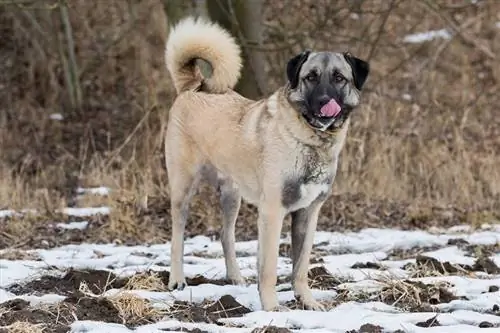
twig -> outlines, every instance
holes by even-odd
[[[496,56],[486,45],[480,44],[477,40],[466,34],[466,32],[464,31],[454,23],[452,19],[441,11],[434,2],[427,0],[420,0],[419,3],[423,5],[427,9],[435,14],[443,20],[453,31],[457,36],[459,36],[463,43],[469,46],[476,48],[489,58],[495,60]]]
[[[69,63],[67,68],[69,71],[69,77],[71,84],[68,88],[72,89],[75,103],[73,107],[80,109],[82,105],[82,92],[78,75],[78,68],[76,60],[75,52],[75,48],[72,29],[71,23],[70,23],[67,5],[65,1],[61,0],[59,7],[65,35],[67,42],[67,47],[69,59]]]

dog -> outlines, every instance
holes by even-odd
[[[213,182],[219,189],[223,223],[221,239],[225,261],[227,278],[234,284],[245,284],[237,263],[235,251],[235,224],[242,199],[258,208],[258,288],[262,309],[266,311],[286,311],[285,307],[279,305],[276,291],[278,251],[283,219],[291,214],[291,254],[293,266],[292,283],[295,297],[309,310],[323,310],[324,306],[315,300],[308,286],[308,266],[320,209],[329,196],[337,170],[338,160],[346,139],[351,113],[360,103],[361,91],[370,71],[369,63],[346,52],[314,52],[307,49],[295,55],[288,61],[286,71],[287,82],[269,96],[256,101],[244,97],[233,90],[239,78],[242,65],[241,49],[231,34],[216,23],[204,18],[187,16],[172,27],[165,45],[165,63],[177,93],[169,112],[169,119],[164,137],[167,174],[170,192],[172,228],[171,243],[171,269],[168,286],[170,290],[182,290],[186,285],[183,269],[184,235],[190,199],[200,179],[208,175],[216,175]]]

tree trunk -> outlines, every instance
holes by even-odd
[[[254,0],[250,1],[240,0],[209,0],[207,3],[207,10],[210,18],[218,23],[232,33],[237,39],[242,49],[243,64],[242,75],[235,88],[236,91],[248,98],[256,99],[267,93],[267,76],[265,70],[265,61],[264,54],[249,46],[261,45],[263,28],[261,21],[262,9],[262,0]]]

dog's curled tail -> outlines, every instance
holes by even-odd
[[[186,17],[172,27],[166,43],[165,56],[166,65],[178,94],[187,90],[199,90],[212,93],[223,93],[234,88],[239,78],[242,64],[240,47],[230,33],[218,25],[201,18]]]

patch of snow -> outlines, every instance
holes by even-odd
[[[77,193],[80,194],[89,194],[105,196],[109,195],[110,191],[111,190],[107,187],[102,186],[98,187],[86,188],[78,187],[77,189]]]
[[[3,218],[13,216],[16,212],[13,210],[0,210],[0,218]]]
[[[2,303],[14,298],[16,298],[16,295],[7,291],[7,290],[0,288],[0,303]]]
[[[459,296],[466,296],[468,300],[457,300],[436,305],[436,309],[446,313],[438,313],[437,319],[442,326],[427,328],[417,327],[416,323],[432,318],[437,313],[425,312],[410,313],[380,302],[351,302],[343,303],[327,312],[296,310],[278,313],[262,311],[257,286],[254,282],[244,286],[205,284],[187,287],[183,290],[156,292],[145,290],[134,290],[126,291],[150,300],[155,307],[167,307],[177,300],[182,301],[201,302],[208,299],[215,300],[226,294],[232,294],[238,302],[254,311],[242,317],[220,320],[230,324],[243,326],[238,328],[206,324],[181,322],[167,318],[157,323],[138,327],[132,330],[122,325],[91,321],[77,321],[71,325],[71,332],[160,332],[164,329],[199,329],[210,332],[250,332],[255,328],[269,325],[284,326],[301,333],[340,332],[357,329],[365,323],[382,326],[386,331],[402,330],[406,332],[433,332],[437,333],[494,332],[499,329],[478,328],[478,324],[483,321],[500,325],[500,317],[483,313],[500,302],[500,292],[488,292],[490,285],[500,286],[500,275],[481,275],[472,276],[444,276],[410,279],[427,283],[448,283],[450,291]],[[364,293],[375,293],[384,287],[386,280],[402,278],[408,279],[410,273],[400,268],[416,259],[390,260],[389,253],[394,250],[436,246],[440,249],[422,253],[442,261],[471,265],[475,260],[458,247],[447,245],[450,239],[461,238],[472,244],[494,244],[500,241],[500,227],[493,225],[476,232],[463,227],[437,233],[370,228],[355,232],[342,233],[334,232],[317,232],[314,241],[316,251],[324,251],[322,265],[335,276],[348,278],[350,282],[342,283],[334,290],[311,290],[316,299],[330,302],[338,296],[337,292]],[[31,250],[42,260],[0,260],[0,287],[4,288],[15,282],[29,281],[47,273],[63,275],[64,269],[71,267],[76,269],[89,268],[107,270],[123,277],[147,270],[160,271],[170,270],[170,243],[145,246],[122,246],[111,244],[73,244],[51,249]],[[225,278],[225,268],[222,248],[219,241],[214,242],[204,235],[186,239],[184,251],[184,270],[187,277],[202,275],[207,278]],[[257,273],[256,264],[257,241],[237,242],[236,247],[239,254],[237,260],[244,277],[254,279]],[[30,295],[16,296],[0,288],[0,301],[17,297],[25,299],[34,304],[57,302],[63,298],[59,295],[34,296]],[[277,285],[278,300],[282,303],[295,299],[290,282]],[[289,277],[292,271],[292,261],[286,257],[279,257],[277,270],[280,277]],[[366,268],[356,269],[351,267],[356,263],[369,263],[381,265],[385,270]],[[110,289],[104,294],[109,297],[121,291],[117,289]],[[289,235],[280,241],[287,244],[290,240]],[[500,254],[495,254],[494,260],[500,259]]]
[[[62,210],[62,213],[72,216],[79,216],[79,217],[95,215],[100,214],[106,215],[110,213],[110,208],[105,206],[101,207],[97,207],[81,208],[67,207]]]
[[[425,32],[417,33],[408,35],[403,38],[403,42],[416,44],[432,40],[439,38],[446,39],[450,39],[452,35],[451,35],[449,31],[445,29],[442,29],[438,30],[433,30]]]
[[[57,223],[55,226],[60,229],[73,230],[77,229],[78,230],[82,230],[86,229],[88,225],[88,221],[81,221],[83,222],[79,222],[61,223]]]
[[[52,113],[54,114],[50,114],[49,118],[53,120],[62,121],[64,118],[62,114],[58,113]]]
[[[499,22],[495,22],[497,23],[495,24],[497,28],[500,28],[500,21],[497,21]]]

